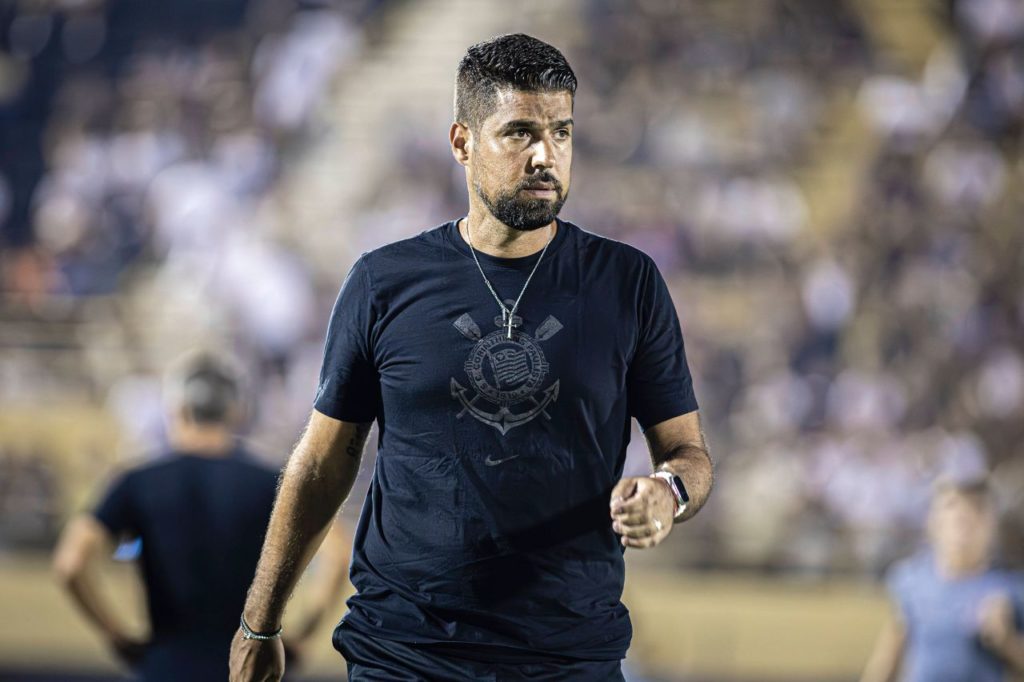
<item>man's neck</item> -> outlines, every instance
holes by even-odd
[[[230,454],[234,446],[234,436],[229,430],[218,427],[206,427],[190,424],[188,425],[179,425],[170,436],[171,445],[178,451],[212,458],[223,457]]]
[[[558,228],[557,221],[552,221],[549,225],[533,230],[518,230],[510,227],[499,221],[487,210],[480,211],[471,206],[468,216],[460,221],[457,226],[460,234],[465,241],[478,251],[498,258],[515,258],[529,256],[542,250],[549,240],[553,238]]]
[[[936,553],[935,558],[939,573],[946,579],[955,580],[977,574],[983,573],[991,567],[991,561],[988,557],[974,558],[969,558],[949,555],[945,556],[941,553]]]

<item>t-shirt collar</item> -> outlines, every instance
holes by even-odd
[[[476,253],[481,263],[488,263],[492,265],[514,269],[533,268],[540,251],[523,257],[507,258],[493,256],[477,249]],[[450,244],[467,258],[473,258],[469,245],[459,232],[457,225],[465,216],[453,220],[446,224],[444,232]],[[552,256],[565,241],[569,230],[566,222],[556,217],[557,230],[544,256],[545,260]]]

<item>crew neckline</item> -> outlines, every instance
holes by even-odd
[[[525,256],[508,258],[490,255],[476,248],[476,253],[481,262],[485,262],[497,266],[512,269],[532,268],[541,250]],[[472,260],[473,256],[469,245],[462,237],[458,229],[458,222],[467,216],[462,217],[449,221],[444,230],[445,235],[454,248],[468,259]],[[555,221],[557,226],[556,232],[545,254],[545,260],[551,257],[561,246],[566,240],[569,228],[567,223],[556,217]]]

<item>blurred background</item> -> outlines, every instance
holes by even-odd
[[[271,465],[282,463],[310,410],[330,307],[348,267],[361,252],[465,214],[464,176],[446,147],[455,67],[467,45],[500,33],[526,31],[563,49],[579,78],[573,187],[562,216],[589,230],[636,245],[654,257],[672,288],[719,478],[709,507],[655,552],[630,553],[626,597],[637,632],[627,661],[637,680],[856,680],[887,608],[878,578],[889,564],[919,547],[930,484],[939,473],[992,471],[1005,518],[1005,558],[1020,565],[1024,536],[1024,166],[1024,3],[1019,0],[539,0],[3,0],[0,4],[0,679],[117,679],[119,668],[49,578],[49,550],[67,517],[93,504],[114,467],[152,456],[166,439],[160,380],[167,363],[185,348],[204,343],[233,350],[249,371],[253,397],[246,439]],[[312,677],[340,679],[344,665],[330,647],[328,626],[303,671]],[[354,521],[372,468],[372,450],[344,514]],[[643,440],[636,431],[626,473],[650,469]],[[118,579],[130,591],[133,566],[125,561]]]

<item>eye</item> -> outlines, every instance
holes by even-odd
[[[518,139],[524,139],[528,138],[530,133],[527,129],[523,128],[517,128],[510,131],[509,136]]]
[[[570,130],[566,128],[562,128],[555,131],[555,135],[557,139],[564,140],[568,139],[571,135]]]

